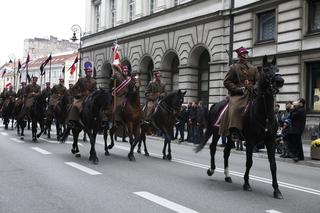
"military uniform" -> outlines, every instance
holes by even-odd
[[[36,96],[40,95],[41,91],[41,87],[35,83],[34,83],[27,85],[25,89],[24,100],[24,104],[22,108],[22,110],[19,117],[21,118],[22,117],[30,114],[31,107],[33,103]]]
[[[48,110],[47,114],[52,116],[53,115],[53,111],[54,107],[58,104],[59,100],[65,95],[67,91],[65,86],[60,84],[54,86],[53,87],[50,92],[50,97],[49,101]]]
[[[144,109],[145,120],[150,120],[153,112],[158,103],[159,98],[164,98],[162,97],[166,96],[165,84],[161,83],[161,81],[154,80],[150,82],[149,83],[146,89],[145,96],[147,100],[146,105],[146,106]]]
[[[253,98],[254,94],[254,90],[259,79],[259,74],[257,68],[248,63],[244,64],[239,62],[230,67],[230,69],[224,79],[224,86],[228,89],[230,97],[229,98],[229,106],[222,118],[219,133],[224,136],[228,135],[230,129],[235,128],[241,131],[242,129],[242,118],[244,110],[247,105],[249,100]]]
[[[70,121],[79,121],[80,119],[80,113],[82,110],[82,105],[86,97],[88,97],[88,95],[96,90],[96,80],[90,77],[82,77],[84,78],[80,78],[77,82],[72,88],[71,90],[72,92],[75,96],[75,98],[71,106],[70,111],[69,111],[67,120]]]
[[[122,122],[121,113],[122,109],[126,99],[126,96],[128,92],[128,85],[122,89],[114,94],[113,95],[113,101],[115,105],[114,120],[117,122]],[[123,81],[127,80],[128,76],[123,73],[120,69],[115,69],[113,76],[114,76],[114,80],[116,81],[116,87],[118,87]],[[114,90],[116,89],[115,87]]]
[[[11,101],[14,101],[16,94],[12,89],[11,89],[7,91],[2,94],[2,97],[4,101],[2,107],[2,109],[4,109],[8,106]]]

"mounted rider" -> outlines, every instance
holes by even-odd
[[[50,82],[46,82],[45,87],[41,92],[41,94],[45,95],[45,97],[49,99],[51,94],[51,91]]]
[[[76,126],[76,122],[80,122],[80,114],[82,111],[82,106],[84,101],[90,94],[96,90],[96,81],[92,76],[92,64],[87,62],[84,65],[84,69],[86,76],[84,77],[79,78],[75,85],[70,89],[75,96],[74,100],[70,108],[67,119],[67,123],[68,127],[73,128],[77,127]]]
[[[235,50],[238,56],[238,62],[230,66],[230,68],[224,79],[224,87],[228,90],[229,94],[229,106],[227,111],[223,115],[219,131],[220,135],[226,136],[228,133],[233,141],[237,141],[241,139],[242,123],[242,117],[247,106],[250,100],[254,99],[255,93],[255,89],[257,85],[259,78],[258,68],[248,63],[248,51],[245,47],[241,47]]]
[[[58,103],[61,98],[67,93],[67,90],[65,86],[64,85],[64,79],[62,78],[59,79],[59,84],[56,85],[51,89],[49,102],[47,114],[49,116],[52,118],[53,118],[53,112],[54,108]]]
[[[25,91],[25,95],[23,108],[21,113],[22,116],[31,114],[30,113],[31,107],[33,103],[36,96],[40,95],[41,91],[41,87],[37,84],[38,77],[37,76],[33,76],[32,79],[32,83],[26,86]]]
[[[10,85],[8,90],[5,92],[4,92],[3,96],[3,100],[4,100],[1,111],[2,111],[2,109],[5,109],[9,104],[11,102],[15,100],[16,93],[15,92],[13,89],[13,87],[14,86]]]
[[[158,101],[164,97],[166,96],[165,84],[161,82],[161,72],[158,70],[154,72],[154,80],[149,82],[149,83],[147,86],[145,93],[146,101],[146,105],[143,110],[144,114],[145,121],[147,121],[151,120],[151,117],[153,112],[158,104]]]
[[[19,100],[19,102],[24,100],[25,95],[26,91],[26,82],[21,82],[21,87],[17,92],[16,96],[17,100],[17,103]]]
[[[113,76],[115,83],[115,88],[113,88],[113,93],[114,115],[114,119],[115,123],[114,124],[116,125],[123,122],[122,118],[121,117],[121,112],[122,112],[129,89],[128,90],[128,85],[132,83],[130,78],[129,75],[129,70],[128,66],[125,65],[121,67],[120,65],[113,65],[114,69]]]

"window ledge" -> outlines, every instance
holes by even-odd
[[[320,29],[319,31],[307,32],[304,36],[305,38],[319,36],[320,34]]]
[[[275,39],[272,39],[270,40],[256,41],[255,45],[257,46],[260,45],[271,44],[276,42]]]

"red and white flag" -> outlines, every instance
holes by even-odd
[[[12,86],[11,82],[10,82],[6,84],[5,87],[8,88]]]
[[[119,66],[120,64],[120,56],[119,52],[118,48],[119,50],[119,46],[115,41],[113,48],[112,46],[113,58],[113,65]]]

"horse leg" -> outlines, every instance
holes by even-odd
[[[213,134],[212,141],[210,145],[210,167],[207,171],[207,175],[210,176],[212,176],[213,175],[216,168],[215,161],[215,156],[217,143],[219,139],[220,136],[217,134]]]
[[[40,120],[39,122],[40,128],[40,132],[35,136],[38,138],[42,135],[45,129],[45,122],[44,124],[45,121],[44,120]]]
[[[229,165],[229,158],[231,150],[231,149],[233,146],[233,142],[229,136],[227,139],[227,143],[224,149],[224,167],[225,181],[229,183],[232,183],[232,180],[229,173],[229,167],[228,169]]]
[[[135,145],[138,143],[138,139],[137,137],[133,138],[133,125],[134,124],[131,123],[127,124],[128,130],[129,139],[130,143],[130,152],[128,153],[128,157],[130,161],[135,161],[134,152]]]
[[[244,177],[244,181],[243,190],[248,191],[252,191],[252,189],[249,183],[249,173],[253,163],[252,159],[254,144],[253,146],[252,141],[247,141],[246,154],[246,169]]]
[[[108,149],[112,149],[114,145],[114,134],[116,130],[117,129],[113,126],[112,126],[109,132],[110,135],[111,143],[108,147]]]
[[[168,141],[167,137],[166,135],[164,142],[163,150],[162,151],[163,155],[163,159],[166,159],[166,149]]]
[[[141,151],[141,143],[143,139],[143,138],[145,135],[145,130],[144,126],[141,126],[141,136],[139,141],[138,142],[138,146],[137,153],[139,153],[140,155]]]
[[[95,143],[97,131],[93,130],[91,134],[91,131],[89,135],[89,132],[88,134],[90,141],[91,147],[90,151],[90,155],[89,160],[91,161],[92,159],[93,164],[98,164],[99,161],[97,155],[96,156]]]
[[[73,139],[72,149],[71,150],[72,154],[75,154],[76,157],[81,157],[80,153],[79,152],[78,143],[78,139],[80,131],[81,130],[76,129],[72,129]]]
[[[52,118],[50,118],[48,123],[47,134],[47,138],[50,139],[51,137],[51,130],[52,120],[53,122]]]
[[[103,131],[104,145],[105,154],[106,156],[110,156],[110,154],[108,150],[107,141],[108,133],[108,129],[105,128]]]
[[[83,142],[87,142],[86,132],[84,132],[83,137]]]
[[[37,125],[36,121],[32,121],[32,140],[35,142],[37,142],[36,131],[37,133]]]
[[[270,164],[270,168],[272,176],[272,185],[274,190],[273,197],[279,199],[283,199],[282,193],[280,191],[278,186],[277,177],[277,169],[275,157],[275,147],[274,142],[269,140],[266,144],[267,151],[269,163]]]
[[[145,132],[143,136],[142,134],[139,141],[141,146],[141,139],[143,142],[144,148],[145,156],[149,156],[149,155],[146,144],[146,137]]]
[[[57,139],[59,142],[61,131],[61,126],[59,122],[58,121],[57,119],[56,122],[56,131]]]

